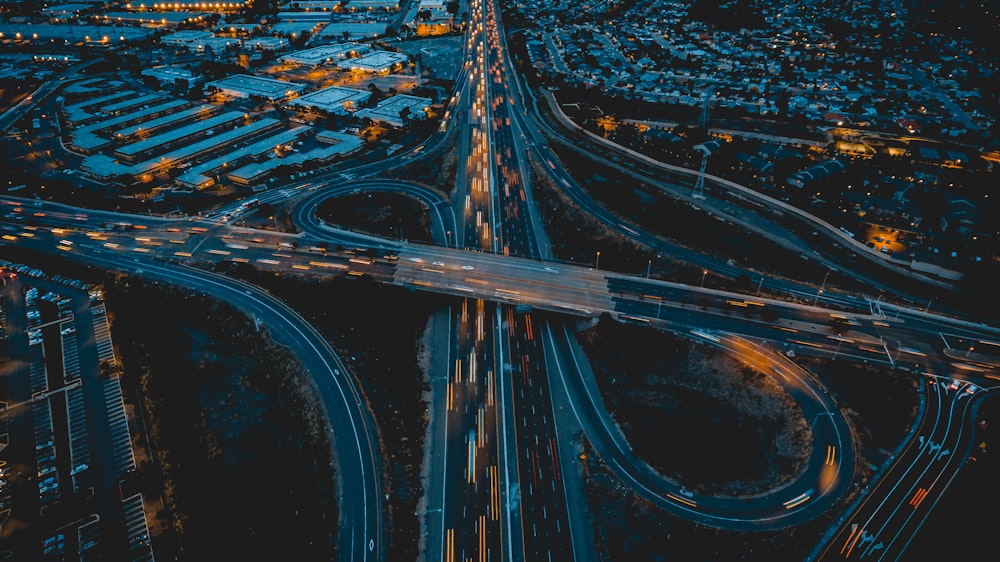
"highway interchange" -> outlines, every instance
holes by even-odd
[[[992,357],[950,350],[949,339],[980,342],[980,348],[1000,345],[1000,329],[830,289],[820,295],[815,285],[769,279],[771,292],[813,300],[811,305],[686,285],[554,261],[533,199],[526,158],[534,158],[579,205],[623,235],[662,252],[680,252],[589,200],[548,146],[530,99],[512,68],[495,1],[472,1],[466,47],[467,59],[448,107],[450,118],[419,154],[405,152],[385,161],[335,172],[254,196],[262,202],[297,201],[293,217],[300,233],[286,234],[234,226],[244,209],[237,202],[206,217],[164,217],[129,215],[10,197],[0,197],[4,242],[183,286],[233,303],[266,325],[277,340],[294,350],[315,381],[329,418],[342,477],[340,554],[346,560],[386,560],[385,502],[374,419],[361,399],[357,382],[327,342],[296,312],[254,286],[194,267],[221,261],[239,261],[288,274],[369,276],[379,282],[459,297],[444,317],[440,349],[434,349],[430,455],[433,472],[426,488],[426,557],[438,560],[593,560],[570,428],[579,427],[617,476],[640,496],[677,515],[713,527],[741,530],[778,529],[813,519],[833,506],[851,484],[856,456],[843,416],[815,380],[789,359],[789,351],[907,368],[919,379],[926,406],[910,441],[820,550],[821,560],[868,556],[896,560],[970,451],[973,402],[996,390]],[[678,333],[724,350],[774,376],[800,404],[813,425],[813,453],[807,470],[791,485],[751,500],[696,496],[655,472],[636,456],[606,410],[571,326],[574,320],[602,315]],[[423,202],[430,211],[434,246],[387,240],[334,228],[316,218],[316,208],[327,198],[374,191],[400,192]],[[453,146],[460,162],[455,190],[450,197],[418,184],[377,178],[396,163],[418,159]],[[739,265],[710,263],[722,271],[739,271]],[[834,332],[830,323],[840,321],[845,329]]]

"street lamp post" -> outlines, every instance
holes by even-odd
[[[764,277],[762,276],[759,281],[758,287],[755,296],[759,296],[761,290]]]
[[[825,274],[823,281],[819,290],[818,291],[814,300],[813,306],[816,306],[819,297],[825,289],[825,284],[827,281],[830,271],[829,269]]]
[[[930,307],[934,300],[935,300],[936,296],[933,296],[929,301],[924,311],[927,312],[929,312]]]
[[[601,252],[597,250],[596,255],[595,269],[599,269],[599,264]]]
[[[647,264],[646,277],[648,279],[650,278],[651,260],[652,259],[650,259]]]
[[[701,281],[701,286],[703,289],[706,276],[707,276],[708,270],[706,269],[707,270],[703,270],[703,275]]]

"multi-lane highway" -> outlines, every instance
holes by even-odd
[[[330,420],[342,481],[340,555],[347,560],[385,560],[381,466],[373,420],[353,381],[327,342],[294,311],[252,286],[186,266],[232,261],[291,274],[368,276],[383,283],[456,296],[455,304],[435,321],[429,454],[431,470],[424,524],[428,560],[588,560],[593,558],[569,427],[580,428],[618,477],[638,494],[673,513],[707,525],[732,529],[777,529],[814,518],[835,504],[850,484],[856,458],[840,412],[815,381],[788,359],[796,353],[886,364],[911,370],[925,384],[927,407],[916,435],[823,550],[822,559],[860,557],[896,559],[967,456],[971,403],[995,387],[997,359],[986,353],[957,353],[950,342],[975,342],[982,349],[1000,345],[1000,329],[788,280],[768,279],[768,290],[813,302],[811,306],[609,272],[553,261],[532,195],[529,157],[582,208],[625,237],[683,260],[735,277],[743,269],[654,236],[594,202],[563,167],[546,140],[556,133],[541,121],[511,65],[496,0],[472,0],[470,4],[463,64],[441,128],[417,151],[401,153],[391,160],[348,167],[254,196],[263,203],[299,199],[293,218],[301,232],[291,235],[233,226],[245,208],[238,201],[203,217],[164,218],[97,211],[34,200],[0,197],[4,243],[63,254],[68,258],[163,280],[226,299],[256,316],[300,358],[314,378]],[[812,424],[813,454],[806,469],[792,484],[751,500],[697,496],[662,477],[637,458],[607,411],[574,334],[562,319],[602,315],[672,331],[717,346],[766,372],[798,399]],[[401,192],[422,202],[429,210],[436,245],[412,244],[353,233],[322,224],[314,211],[326,198],[373,191]],[[412,182],[370,179],[390,169],[393,162],[419,160],[453,146],[458,156],[455,191],[449,196]]]
[[[836,534],[819,553],[815,560],[898,560],[928,517],[933,507],[945,492],[972,451],[971,431],[975,410],[974,405],[975,395],[982,390],[974,383],[927,377],[920,380],[926,410],[912,440],[907,444],[881,479],[877,480]]]

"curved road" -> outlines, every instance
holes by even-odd
[[[337,548],[342,560],[361,561],[380,561],[384,559],[383,500],[380,480],[381,460],[374,423],[347,370],[330,345],[317,330],[291,308],[265,291],[250,284],[213,273],[188,267],[157,263],[133,261],[110,252],[91,252],[69,256],[98,266],[138,275],[195,290],[227,302],[250,314],[267,327],[275,339],[292,350],[314,381],[332,429],[331,438],[339,467],[340,491],[340,534]]]

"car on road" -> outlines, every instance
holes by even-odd
[[[462,266],[462,269],[467,271],[471,271],[475,269],[473,266],[469,265],[466,265]]]
[[[960,386],[960,381],[956,379],[957,380],[953,380],[949,386],[949,389],[953,390],[957,390]]]

